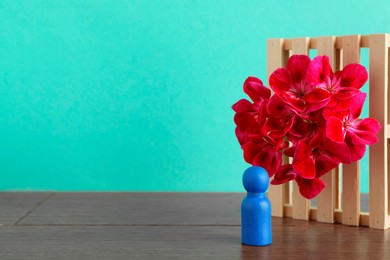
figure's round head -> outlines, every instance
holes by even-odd
[[[267,172],[264,168],[257,166],[254,166],[250,167],[244,172],[243,177],[243,185],[247,192],[256,193],[263,193],[267,191],[269,184],[269,177]]]

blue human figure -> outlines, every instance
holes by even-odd
[[[271,204],[265,193],[267,191],[269,183],[269,177],[267,172],[263,167],[253,166],[246,170],[243,175],[243,185],[247,192],[247,196],[243,200],[241,206],[242,237],[242,244],[253,246],[266,246],[272,244],[271,212]]]

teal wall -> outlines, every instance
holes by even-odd
[[[0,190],[39,190],[224,191],[242,191],[241,175],[246,166],[234,134],[233,113],[229,107],[242,96],[242,82],[249,74],[265,78],[265,46],[267,38],[390,32],[390,6],[387,1],[289,1],[145,0],[125,1],[121,0],[0,0]],[[363,183],[363,190],[369,186]]]

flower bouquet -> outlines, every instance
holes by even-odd
[[[244,91],[252,101],[245,99],[240,100],[231,107],[235,112],[234,121],[236,125],[235,133],[243,151],[245,161],[255,166],[260,166],[266,169],[271,179],[271,184],[282,184],[292,180],[297,182],[301,194],[306,198],[310,199],[318,195],[326,185],[320,178],[335,168],[341,163],[348,164],[361,159],[366,151],[366,146],[378,142],[377,134],[381,128],[379,122],[372,118],[359,118],[367,94],[360,90],[367,80],[368,76],[366,69],[361,64],[348,64],[341,71],[333,72],[327,56],[317,56],[312,61],[308,55],[293,55],[288,60],[285,68],[276,69],[269,78],[269,85],[275,94],[271,95],[271,90],[264,86],[260,79],[253,77],[248,77],[243,84]],[[289,163],[282,164],[282,154],[292,158]]]

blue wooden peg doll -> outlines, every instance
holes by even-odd
[[[243,200],[241,206],[242,237],[242,244],[253,246],[266,246],[272,244],[271,214],[271,204],[265,193],[267,191],[269,183],[269,177],[267,172],[263,167],[253,166],[246,170],[243,175],[243,185],[247,192],[247,196]]]

